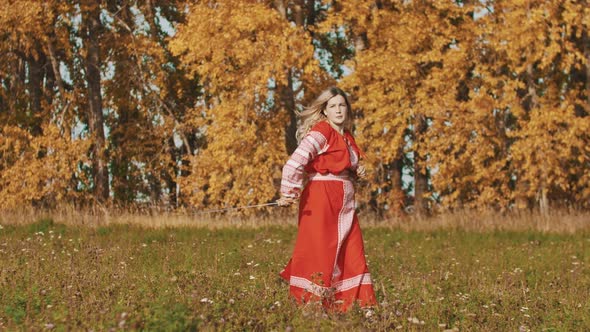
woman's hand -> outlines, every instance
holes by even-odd
[[[298,200],[295,198],[282,196],[276,201],[278,206],[285,207],[290,205],[296,202]]]
[[[356,170],[356,175],[361,179],[365,178],[366,174],[366,169],[363,165],[359,165]]]

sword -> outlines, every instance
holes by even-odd
[[[193,213],[197,215],[201,214],[212,213],[224,212],[233,211],[250,208],[255,208],[278,205],[278,202],[270,202],[272,203],[259,204],[255,205],[251,205],[236,207],[218,209],[214,209],[196,212],[197,213]]]

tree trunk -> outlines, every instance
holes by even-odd
[[[102,203],[107,201],[109,197],[108,168],[108,164],[106,152],[106,143],[104,129],[104,121],[102,105],[100,65],[101,67],[99,35],[101,27],[100,16],[100,7],[97,3],[90,11],[86,13],[86,27],[87,31],[86,40],[86,74],[88,97],[88,112],[89,126],[93,143],[92,149],[93,167],[93,179],[95,187],[95,197],[97,201]]]
[[[357,54],[362,51],[368,48],[368,38],[366,32],[361,32],[356,36],[354,37],[355,51]]]
[[[296,137],[297,125],[297,117],[295,111],[295,101],[293,89],[293,84],[292,79],[291,70],[287,70],[288,86],[284,87],[281,95],[282,103],[284,107],[289,113],[289,118],[290,120],[285,129],[285,139],[286,149],[289,155],[293,153],[296,149],[298,144]]]
[[[516,195],[515,204],[518,209],[530,209],[534,208],[535,197],[530,197],[531,183],[530,181],[517,178],[516,187],[515,186]],[[538,105],[538,98],[533,77],[533,68],[531,63],[527,67],[524,79],[527,87],[526,94],[522,100],[523,107],[528,114]],[[528,171],[520,169],[520,173]]]
[[[168,147],[169,154],[171,155],[171,160],[175,161],[175,165],[171,167],[171,172],[162,172],[162,179],[166,184],[166,188],[168,188],[167,202],[169,207],[175,208],[179,208],[179,202],[178,198],[180,193],[180,169],[178,164],[182,162],[183,154],[182,149],[176,148],[173,138],[168,138],[166,143]]]
[[[543,165],[541,168],[539,176],[540,176],[539,186],[537,190],[537,197],[535,198],[539,207],[539,211],[545,216],[548,212],[549,207],[547,197],[547,175],[546,173],[547,167]],[[529,64],[526,70],[528,90],[528,93],[531,99],[529,112],[538,107],[538,97],[533,76],[533,68],[532,64]],[[545,153],[542,149],[538,152],[540,156],[540,160],[544,165],[546,161],[545,157]]]
[[[150,194],[150,204],[154,207],[159,207],[161,203],[161,199],[162,189],[161,184],[157,176],[154,176],[154,174],[150,173],[146,176],[149,184]]]
[[[37,57],[32,56],[28,59],[29,71],[28,86],[30,102],[31,120],[30,124],[31,128],[31,133],[34,135],[40,135],[41,133],[40,119],[42,92],[42,83],[43,79],[42,70],[43,63],[42,62],[43,57],[39,47]]]
[[[405,211],[409,213],[413,212],[406,204],[405,198],[406,196],[402,189],[402,169],[403,165],[402,158],[402,151],[398,154],[400,157],[395,159],[390,165],[390,179],[392,195],[390,195],[392,201],[388,202],[391,212],[396,215],[401,215],[402,211]]]
[[[297,147],[296,133],[297,129],[297,119],[295,107],[295,95],[293,87],[293,77],[291,67],[285,71],[287,79],[287,86],[278,86],[279,91],[277,91],[280,99],[279,103],[289,114],[289,122],[285,128],[285,145],[288,154],[292,154]],[[284,0],[275,0],[274,3],[275,8],[283,18],[283,19],[288,20],[287,13],[287,8]],[[295,6],[297,26],[303,24],[302,17],[303,11],[299,3]]]
[[[308,26],[312,26],[316,24],[316,16],[317,12],[315,7],[316,0],[307,0],[306,7],[307,11],[306,18],[306,25]],[[310,32],[313,37],[313,33],[311,30]]]
[[[274,4],[275,8],[279,13],[286,21],[287,18],[287,13],[286,9],[285,2],[284,0],[274,0]]]
[[[586,99],[586,114],[590,114],[590,41],[589,32],[585,32],[582,40],[583,44],[584,53],[586,60],[586,77],[585,81]]]
[[[422,155],[419,146],[422,136],[427,129],[427,125],[425,117],[422,115],[418,115],[415,121],[414,138],[415,149],[414,150],[414,184],[415,196],[414,209],[416,214],[423,214],[427,212],[428,208],[428,200],[424,197],[428,191],[428,178],[425,164],[425,156]]]
[[[46,42],[46,46],[53,75],[56,84],[58,88],[59,94],[59,99],[62,104],[61,107],[61,113],[58,118],[57,123],[61,130],[65,131],[69,138],[69,126],[63,124],[65,115],[68,111],[70,104],[68,100],[67,95],[62,77],[60,71],[55,49],[54,42],[56,38],[55,33],[51,31]]]
[[[298,0],[300,1],[296,1],[293,7],[293,14],[295,21],[296,26],[301,27],[305,26],[304,25],[304,12],[303,8],[305,0]]]

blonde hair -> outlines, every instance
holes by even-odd
[[[323,113],[326,109],[328,101],[332,98],[338,95],[342,96],[345,100],[347,107],[346,119],[343,126],[345,130],[350,131],[352,130],[353,120],[351,106],[346,93],[338,87],[330,87],[321,92],[319,96],[307,107],[302,111],[298,113],[300,121],[300,125],[297,130],[296,134],[297,142],[301,142],[304,136],[310,131],[313,126],[319,122],[327,119],[326,115]]]

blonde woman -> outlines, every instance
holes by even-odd
[[[283,168],[279,205],[284,206],[292,204],[299,200],[298,233],[292,257],[280,276],[290,284],[290,294],[300,303],[319,300],[327,308],[346,312],[356,301],[362,307],[372,306],[376,302],[370,275],[366,263],[361,232],[355,211],[354,190],[351,178],[355,176],[363,177],[366,171],[359,163],[360,151],[351,133],[353,119],[350,104],[344,91],[335,87],[331,87],[321,93],[313,103],[300,114],[301,125],[297,132],[298,147]],[[307,184],[302,188],[306,176]]]

